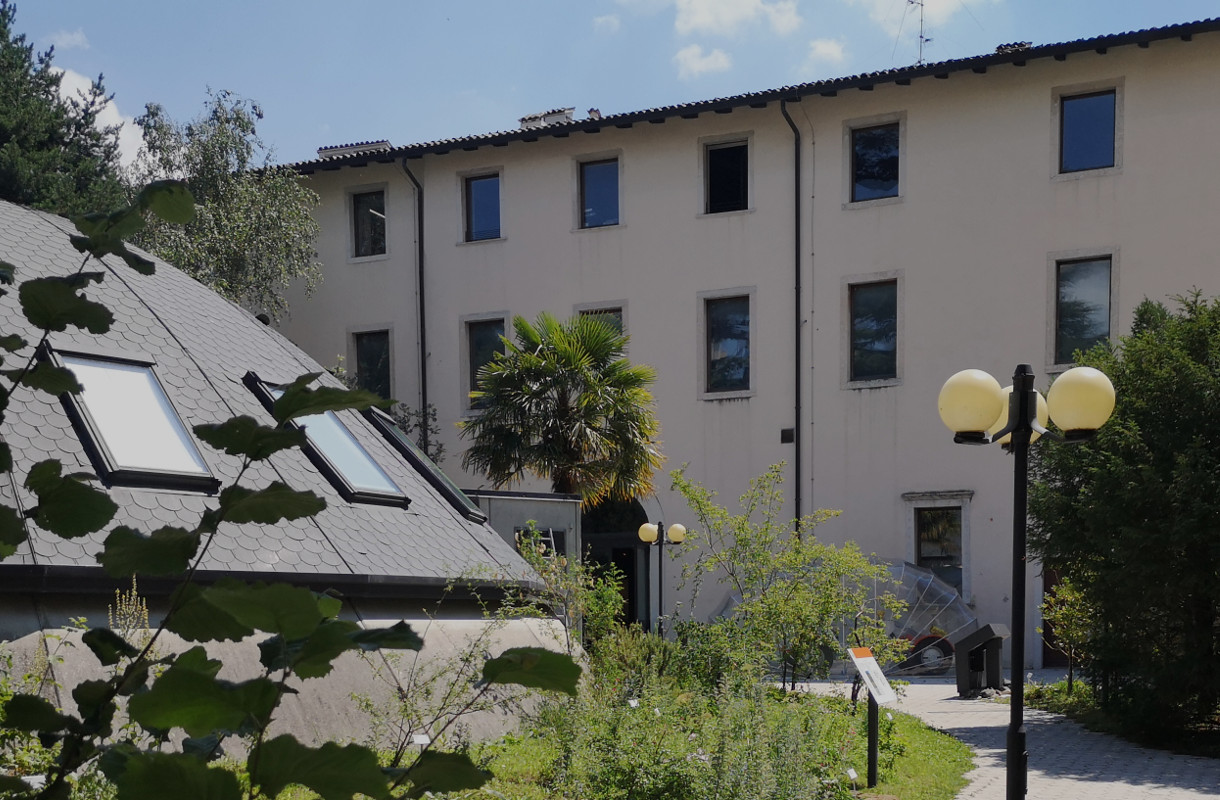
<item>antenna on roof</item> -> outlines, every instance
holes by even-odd
[[[918,6],[919,10],[920,20],[918,59],[916,63],[917,66],[925,64],[924,53],[925,45],[930,44],[933,40],[925,35],[925,27],[924,0],[907,0],[908,5]]]

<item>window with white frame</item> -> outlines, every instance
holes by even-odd
[[[900,121],[851,129],[851,202],[858,202],[897,197],[900,189]]]
[[[897,378],[898,300],[898,280],[888,280],[850,285],[847,289],[850,319],[850,353],[849,380],[853,382],[887,380]]]
[[[1075,351],[1087,351],[1095,345],[1108,340],[1110,336],[1111,306],[1111,274],[1112,258],[1107,256],[1057,261],[1055,267],[1055,331],[1054,360],[1056,364],[1072,363]]]
[[[582,316],[595,317],[602,320],[612,327],[615,331],[621,334],[625,332],[623,310],[621,306],[599,306],[597,307],[588,307],[578,309],[578,313]]]
[[[383,190],[372,191],[353,193],[351,197],[353,240],[353,257],[360,258],[386,254],[386,233],[385,194]]]
[[[972,598],[969,572],[970,550],[970,507],[973,495],[971,490],[909,492],[902,496],[907,508],[908,520],[907,529],[910,540],[908,560],[929,570],[955,589],[968,603]]]
[[[581,215],[580,228],[592,228],[619,225],[619,163],[617,158],[583,162],[579,166],[579,184]]]
[[[1117,90],[1113,88],[1086,93],[1059,96],[1059,120],[1060,126],[1059,173],[1068,173],[1115,167],[1116,160]]]
[[[359,388],[367,390],[387,399],[392,397],[391,388],[390,334],[388,330],[354,332],[353,337],[355,353],[356,381]]]
[[[175,486],[213,490],[218,486],[189,431],[172,405],[150,362],[108,359],[76,354],[52,353],[50,358],[72,371],[82,388],[79,394],[65,396],[65,401],[88,449],[99,467],[98,472],[109,482],[156,486]]]
[[[704,344],[704,379],[703,392],[708,395],[749,391],[751,387],[751,296],[738,295],[707,297],[703,298]]]
[[[749,206],[749,151],[748,140],[732,141],[705,144],[705,213],[710,214],[746,210]]]
[[[466,177],[463,182],[464,228],[464,240],[468,242],[497,239],[501,237],[500,177],[497,173]]]
[[[505,323],[502,317],[484,319],[474,319],[465,321],[467,381],[466,395],[469,399],[469,409],[479,409],[486,405],[485,401],[469,397],[478,387],[478,374],[482,367],[492,361],[497,353],[503,352],[503,338],[505,331]]]

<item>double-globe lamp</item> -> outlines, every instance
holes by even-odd
[[[680,524],[672,524],[665,532],[665,536],[661,537],[660,531],[665,528],[662,521],[657,523],[644,523],[638,530],[639,539],[646,544],[650,545],[655,543],[661,548],[659,553],[662,557],[658,559],[658,613],[656,629],[659,635],[664,636],[663,622],[664,616],[663,594],[664,574],[664,559],[665,545],[669,543],[680,544],[686,539],[686,528]]]
[[[942,421],[953,431],[955,443],[983,445],[997,442],[1015,455],[1014,472],[1011,661],[1010,723],[1007,731],[1006,800],[1024,800],[1027,788],[1028,757],[1023,716],[1023,667],[1025,647],[1025,592],[1028,455],[1029,444],[1045,434],[1069,442],[1087,441],[1109,418],[1115,406],[1114,387],[1104,373],[1091,367],[1075,367],[1064,372],[1054,381],[1045,399],[1033,387],[1034,376],[1030,364],[1017,365],[1011,386],[1002,389],[993,376],[976,368],[958,372],[947,380],[940,391],[938,406]],[[1054,421],[1063,434],[1054,434],[1045,427],[1049,419]]]

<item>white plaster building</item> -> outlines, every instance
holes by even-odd
[[[1042,390],[1076,344],[1124,334],[1137,303],[1198,289],[1220,294],[1216,233],[1220,199],[1220,19],[1060,44],[1004,46],[994,54],[644,111],[571,119],[570,108],[534,115],[513,131],[398,147],[382,142],[319,150],[319,159],[294,165],[319,194],[325,283],[311,298],[295,297],[284,332],[323,364],[339,357],[409,406],[436,405],[449,454],[444,468],[458,475],[461,446],[454,424],[468,412],[471,369],[485,356],[482,341],[514,316],[614,309],[631,335],[630,357],[658,368],[657,400],[667,469],[689,462],[689,475],[733,499],[770,463],[786,460],[790,510],[843,509],[819,534],[828,541],[854,540],[883,558],[927,562],[950,577],[959,563],[961,591],[985,623],[1008,620],[1012,464],[998,448],[957,448],[937,417],[936,395],[945,377],[966,366],[985,369],[1005,382],[1018,362],[1032,363]],[[661,478],[648,515],[682,522],[686,509]],[[922,531],[940,525],[961,541],[942,554]],[[1035,564],[1030,567],[1030,640],[1042,587]],[[458,476],[459,483],[476,487],[479,476]]]

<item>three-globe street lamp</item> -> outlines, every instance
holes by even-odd
[[[638,530],[639,539],[646,544],[651,545],[655,542],[660,549],[658,563],[658,602],[657,631],[660,636],[664,636],[663,622],[664,614],[663,594],[665,545],[669,543],[680,544],[686,539],[686,528],[680,524],[671,524],[662,537],[660,532],[664,529],[663,522],[659,521],[655,524],[649,523],[642,524]]]
[[[1005,389],[988,373],[972,369],[958,372],[947,380],[939,393],[938,406],[942,420],[954,433],[955,443],[982,445],[998,442],[1015,456],[1013,509],[1011,703],[1006,756],[1007,800],[1023,800],[1027,790],[1028,757],[1023,716],[1024,694],[1023,669],[1025,645],[1026,534],[1029,444],[1044,434],[1072,443],[1090,439],[1108,419],[1115,406],[1115,392],[1110,380],[1100,371],[1089,367],[1076,367],[1061,374],[1052,385],[1045,400],[1033,387],[1034,374],[1029,364],[1019,364],[1014,372],[1013,385]],[[1046,430],[1048,415],[1063,432],[1062,436]]]

